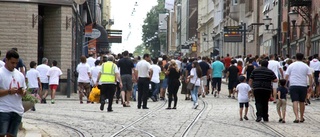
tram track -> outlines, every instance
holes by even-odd
[[[47,120],[37,118],[33,118],[24,116],[23,118],[26,119],[37,121],[39,121],[52,124],[55,125],[56,125],[69,129],[75,133],[77,133],[75,134],[79,137],[86,137],[84,132],[81,130],[69,125],[60,123],[61,122],[55,122]]]

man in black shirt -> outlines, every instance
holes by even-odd
[[[249,84],[253,87],[253,91],[255,98],[255,102],[257,112],[256,113],[257,117],[256,122],[260,122],[262,119],[262,117],[265,122],[269,121],[268,116],[268,103],[272,89],[272,82],[277,82],[277,78],[273,71],[267,68],[268,66],[268,61],[264,60],[262,61],[261,62],[261,67],[256,68],[251,74]]]
[[[207,57],[202,57],[202,61],[199,64],[200,68],[201,67],[202,72],[201,83],[201,87],[200,85],[201,89],[199,90],[202,90],[202,96],[205,97],[204,92],[207,94],[209,93],[208,90],[207,79],[210,75],[211,77],[211,68],[207,62]]]
[[[134,71],[134,66],[133,61],[129,58],[129,54],[128,51],[124,51],[123,54],[123,58],[120,59],[118,63],[118,65],[120,69],[120,75],[122,80],[123,86],[121,90],[121,94],[122,102],[124,107],[130,107],[129,102],[131,98],[133,82],[132,79],[132,74]]]
[[[237,84],[239,83],[238,80],[239,69],[235,66],[235,62],[236,64],[237,62],[236,60],[232,60],[231,62],[231,66],[227,69],[226,80],[228,80],[228,84],[229,96],[228,96],[230,99],[232,93],[232,98],[235,99],[234,94],[234,93],[233,89],[236,88]]]

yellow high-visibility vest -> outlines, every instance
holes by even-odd
[[[110,61],[103,63],[102,66],[102,70],[100,79],[101,83],[115,83],[116,81],[114,69],[115,66],[113,62],[108,62]]]

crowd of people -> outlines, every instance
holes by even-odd
[[[274,102],[279,116],[279,122],[286,123],[286,109],[287,95],[290,95],[293,106],[293,110],[295,117],[294,123],[300,123],[305,121],[304,116],[305,105],[311,104],[311,99],[319,99],[319,80],[320,65],[318,53],[306,59],[303,54],[298,53],[291,58],[284,58],[277,55],[268,55],[254,56],[248,55],[245,57],[239,56],[231,57],[228,53],[226,57],[218,56],[214,58],[204,57],[191,58],[169,57],[165,55],[153,59],[149,54],[144,54],[142,58],[138,56],[134,57],[127,51],[117,55],[107,52],[103,52],[97,57],[90,53],[88,57],[82,56],[74,74],[77,78],[80,104],[83,104],[85,99],[89,103],[94,103],[88,98],[93,87],[100,89],[100,110],[103,111],[107,102],[107,112],[113,112],[112,106],[115,98],[117,104],[120,103],[124,107],[131,107],[131,101],[137,101],[137,109],[149,109],[147,104],[149,99],[155,102],[168,99],[168,110],[178,108],[178,93],[185,94],[185,100],[192,100],[192,109],[198,109],[198,97],[204,98],[211,93],[214,97],[219,98],[223,78],[228,84],[228,97],[232,99],[238,99],[240,110],[239,108],[240,121],[248,120],[247,116],[249,105],[249,101],[254,99],[256,108],[257,122],[264,121],[269,121],[268,109],[270,100]],[[0,62],[0,120],[10,123],[20,123],[23,111],[21,99],[26,93],[26,89],[30,90],[32,94],[39,97],[42,103],[47,103],[46,99],[49,88],[51,92],[51,104],[55,103],[55,93],[59,84],[59,79],[62,74],[61,70],[57,66],[58,62],[53,59],[51,68],[48,64],[48,58],[42,58],[42,64],[38,66],[35,61],[30,61],[30,68],[28,71],[23,67],[23,63],[16,49],[12,49],[7,52],[4,60]],[[9,126],[0,122],[1,128],[0,135],[16,135],[18,129],[15,125]],[[31,109],[35,112],[35,107]]]

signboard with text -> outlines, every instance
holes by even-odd
[[[225,26],[224,29],[224,42],[242,42],[242,26]]]

